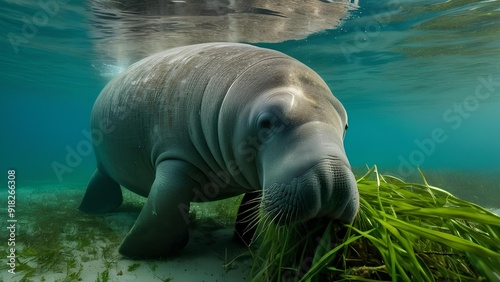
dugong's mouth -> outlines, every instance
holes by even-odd
[[[293,178],[288,183],[273,183],[264,188],[263,196],[261,206],[266,217],[270,220],[278,224],[288,224],[305,221],[317,217],[328,217],[334,219],[338,219],[344,222],[349,222],[353,220],[357,213],[359,205],[359,196],[354,176],[350,169],[345,165],[336,160],[325,160],[312,167],[299,177]]]

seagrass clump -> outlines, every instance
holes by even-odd
[[[362,177],[357,180],[360,197],[360,212],[352,224],[342,224],[326,219],[318,219],[308,222],[287,227],[266,223],[266,226],[260,226],[257,232],[259,245],[253,252],[254,264],[251,274],[254,281],[441,281],[500,281],[500,217],[478,205],[458,198],[442,189],[429,185],[422,173],[423,184],[409,183],[395,177],[379,174],[375,165]]]

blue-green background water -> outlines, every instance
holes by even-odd
[[[452,180],[461,179],[450,175],[467,175],[468,181],[454,191],[467,190],[469,197],[481,197],[490,207],[500,200],[500,1],[450,1],[360,1],[359,6],[338,28],[314,34],[304,39],[271,44],[261,43],[257,45],[278,50],[297,58],[320,74],[347,109],[349,116],[349,129],[345,141],[346,151],[353,167],[377,164],[381,171],[411,178],[418,166],[446,185],[455,185]],[[125,66],[114,65],[95,50],[91,22],[91,10],[87,4],[74,1],[60,2],[59,10],[35,30],[25,30],[25,23],[35,20],[40,7],[36,2],[18,0],[4,3],[0,12],[1,41],[0,58],[1,115],[0,170],[17,169],[18,185],[35,185],[39,183],[85,183],[95,167],[93,154],[88,150],[84,132],[89,129],[89,116],[94,100],[107,82]],[[56,163],[68,166],[69,170],[58,175],[53,168]],[[70,150],[81,150],[80,158],[67,158]],[[475,189],[487,191],[480,195],[473,194]]]

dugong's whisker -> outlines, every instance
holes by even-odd
[[[254,211],[260,209],[260,205],[261,199],[259,198],[260,199],[255,199],[251,201],[246,202],[240,205],[242,206],[251,205],[251,207],[250,208],[246,210],[241,212],[240,214],[242,214]],[[257,204],[259,205],[254,205]]]
[[[283,214],[281,213],[283,212],[279,211],[278,212],[275,216],[275,217],[271,219],[271,223],[276,224],[280,223],[279,222],[279,220],[277,221],[275,220]]]
[[[251,204],[260,203],[262,200],[262,196],[260,196],[256,198],[248,201],[249,202],[244,203],[243,205]]]
[[[259,211],[256,211],[256,212],[248,216],[245,220],[239,221],[239,223],[248,223],[248,224],[245,228],[244,234],[248,231],[253,229],[254,228],[259,224],[260,220],[259,215]]]
[[[247,215],[242,219],[237,222],[241,223],[245,223],[255,220],[256,217],[258,217],[258,211],[255,211]]]
[[[259,222],[258,221],[254,221],[256,222],[252,223],[252,225],[247,226],[244,231],[243,234],[245,235],[249,232],[254,228],[258,226]]]
[[[258,228],[258,233],[255,234],[254,237],[253,241],[257,241],[261,235],[265,233],[268,230],[265,228],[268,224],[266,223],[270,220],[270,216],[269,215],[264,213],[260,221],[257,221],[255,226],[259,226],[257,225],[262,224],[261,227],[263,228]]]
[[[265,215],[264,217],[263,215],[261,219],[261,212],[260,210],[256,210],[255,212],[250,215],[249,223],[246,229],[251,230],[257,227],[259,223],[265,219]]]

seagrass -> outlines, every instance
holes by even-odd
[[[393,176],[379,174],[376,165],[357,181],[360,197],[360,212],[352,224],[343,224],[327,219],[319,219],[291,226],[278,226],[268,221],[258,227],[257,236],[258,247],[252,251],[254,263],[251,273],[253,281],[496,281],[500,280],[500,217],[479,205],[459,199],[441,188],[430,186],[422,173],[423,184],[406,182]]]

